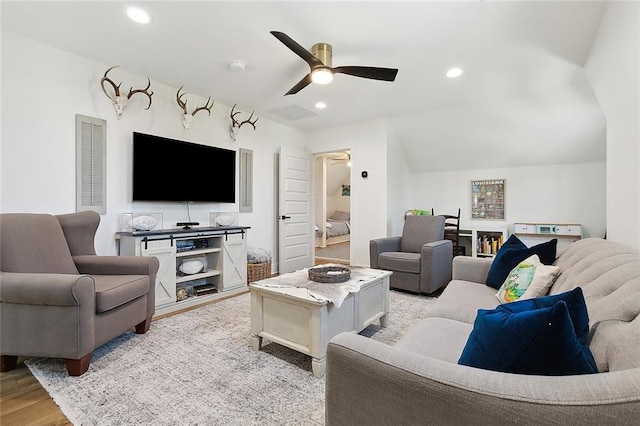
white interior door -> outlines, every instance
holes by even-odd
[[[279,211],[278,215],[279,225],[279,273],[286,273],[301,269],[312,265],[313,257],[312,251],[314,246],[312,219],[312,197],[311,182],[312,158],[310,154],[303,151],[280,147],[279,174]]]

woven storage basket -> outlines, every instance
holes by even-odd
[[[249,283],[271,277],[271,262],[265,262],[261,263],[247,263],[247,282]]]

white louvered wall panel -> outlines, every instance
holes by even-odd
[[[76,119],[76,163],[77,183],[76,187],[77,211],[92,210],[102,214],[106,214],[106,120],[85,116],[77,114]]]

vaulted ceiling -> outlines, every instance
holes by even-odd
[[[595,1],[481,1],[349,2],[341,1],[258,2],[236,1],[143,1],[137,3],[153,16],[152,24],[142,25],[129,21],[124,10],[129,2],[110,1],[66,2],[2,2],[2,28],[6,30],[103,63],[177,87],[184,85],[186,90],[228,105],[238,103],[262,116],[306,132],[366,120],[388,118],[414,172],[605,161],[605,121],[583,69],[606,3]],[[295,95],[282,96],[309,71],[308,65],[268,32],[274,30],[283,31],[307,49],[319,41],[333,45],[333,65],[359,65],[399,68],[396,82],[390,83],[337,74],[329,86],[310,85]],[[445,77],[446,70],[456,65],[465,71],[455,79]],[[242,73],[231,70],[230,63],[239,59],[247,65]],[[328,105],[321,111],[313,106],[320,100]]]

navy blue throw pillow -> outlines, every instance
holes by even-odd
[[[572,375],[598,373],[597,366],[588,346],[581,345],[576,336],[566,302],[558,301],[554,305],[533,310],[518,312],[510,312],[502,309],[488,310],[479,309],[471,334],[459,359],[458,364],[495,371],[518,374],[545,375]]]
[[[486,279],[486,285],[498,289],[502,285],[512,269],[524,260],[533,255],[537,254],[543,264],[550,265],[556,260],[557,239],[553,239],[529,248],[513,233],[497,252],[492,263]]]
[[[589,331],[589,318],[586,304],[581,287],[577,287],[573,290],[553,295],[517,301],[500,305],[496,309],[504,310],[513,313],[538,309],[552,306],[562,300],[566,303],[569,313],[578,341],[584,345],[587,339]]]

